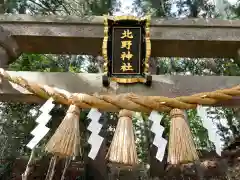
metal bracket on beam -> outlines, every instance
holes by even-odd
[[[11,62],[18,58],[21,53],[21,52],[17,43],[13,37],[12,36],[10,31],[6,30],[2,27],[0,25],[0,55],[1,59],[0,63],[1,67],[6,66]]]
[[[104,87],[109,87],[110,83],[109,77],[107,75],[103,75],[102,78],[102,83]]]
[[[152,76],[148,74],[146,75],[145,76],[146,80],[145,85],[150,87],[152,84]]]
[[[236,64],[240,67],[240,49],[237,50],[237,55],[235,59],[234,60]]]

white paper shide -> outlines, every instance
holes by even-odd
[[[207,111],[206,112],[207,107],[204,107],[200,105],[198,105],[197,110],[198,116],[201,118],[202,122],[204,128],[206,128],[208,133],[209,139],[214,145],[216,150],[216,153],[220,156],[221,156],[222,148],[220,135],[217,132],[217,128],[215,124],[214,124],[210,118],[208,118]]]
[[[165,151],[167,144],[167,140],[162,137],[162,135],[164,131],[165,128],[162,126],[160,124],[163,116],[161,115],[156,111],[152,111],[149,117],[149,121],[150,119],[153,123],[151,127],[151,130],[155,135],[153,142],[154,145],[158,148],[157,152],[156,157],[159,161],[162,161],[165,153]]]
[[[38,124],[34,130],[30,133],[34,136],[33,138],[27,145],[28,148],[33,149],[41,140],[48,132],[50,130],[46,125],[49,121],[51,119],[51,115],[49,115],[50,111],[54,108],[55,104],[53,104],[53,98],[49,98],[46,102],[40,109],[41,113],[42,112],[40,116],[35,120]]]
[[[88,143],[91,144],[91,149],[88,155],[88,157],[89,157],[94,160],[96,157],[103,141],[105,139],[99,135],[99,133],[101,130],[102,126],[99,122],[99,120],[101,116],[101,114],[97,109],[93,108],[92,108],[89,113],[87,117],[92,120],[87,128],[90,132],[91,130],[91,134],[88,140]]]

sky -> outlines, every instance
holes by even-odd
[[[228,0],[229,3],[234,4],[239,0]]]
[[[129,14],[134,15],[134,13],[131,13],[131,11],[133,0],[118,0],[121,4],[122,5],[119,12],[113,13],[116,15],[128,15]]]
[[[120,9],[120,12],[113,13],[116,15],[127,15],[131,14],[132,15],[136,15],[134,14],[136,13],[132,12],[131,11],[133,0],[119,0],[119,1],[121,4],[122,5]],[[227,1],[231,4],[235,4],[238,0],[229,0]],[[211,0],[215,5],[217,2],[220,3],[224,0]],[[174,2],[177,0],[172,0],[173,4],[173,10],[171,11],[175,11]]]

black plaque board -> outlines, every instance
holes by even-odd
[[[125,83],[144,82],[148,73],[148,62],[150,55],[150,49],[149,26],[149,22],[147,19],[143,20],[136,18],[131,18],[127,17],[127,19],[121,18],[117,20],[107,19],[105,22],[104,36],[103,45],[103,54],[105,62],[104,71],[108,77],[120,83]]]
[[[139,27],[113,27],[112,32],[112,75],[140,75],[141,73],[141,28]]]

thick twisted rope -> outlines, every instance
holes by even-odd
[[[200,93],[189,96],[183,96],[174,98],[170,98],[161,96],[141,96],[131,93],[122,94],[114,95],[92,95],[80,93],[71,93],[65,90],[52,87],[46,85],[42,85],[31,82],[29,82],[25,79],[18,77],[11,76],[4,70],[0,68],[0,75],[4,78],[11,82],[19,85],[27,90],[32,93],[42,98],[49,99],[47,98],[52,97],[55,101],[59,103],[68,105],[72,104],[76,104],[80,108],[96,108],[100,110],[114,112],[118,111],[121,109],[126,109],[138,112],[150,112],[153,110],[160,111],[164,112],[169,111],[174,108],[185,109],[192,109],[196,108],[198,104],[205,105],[211,105],[215,104],[220,101],[225,100],[229,100],[236,96],[240,96],[240,85],[235,87],[226,89],[218,90],[211,92]]]

